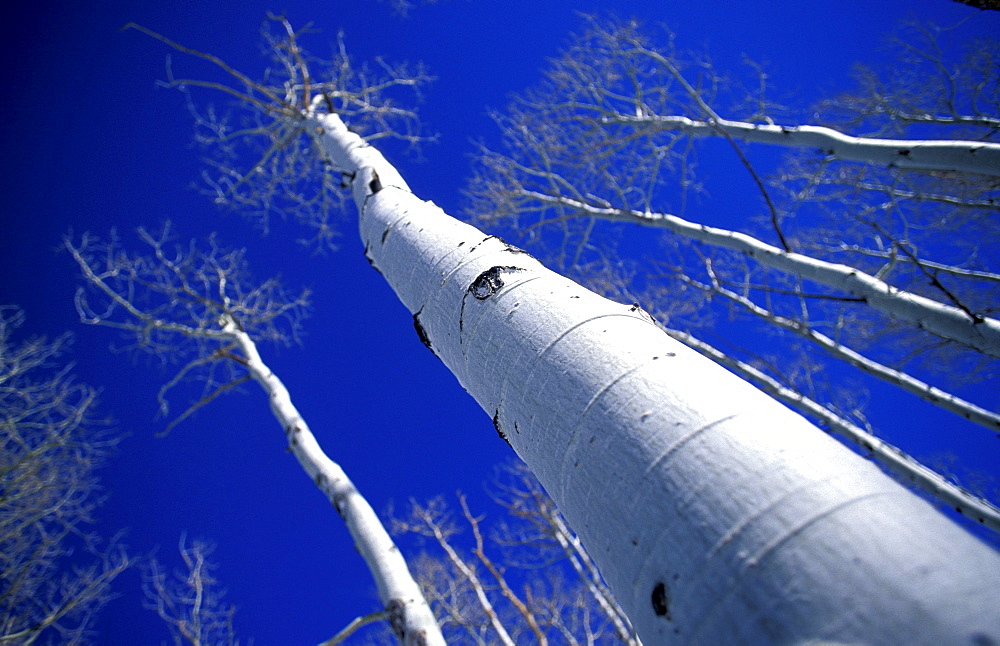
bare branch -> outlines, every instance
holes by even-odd
[[[146,599],[146,607],[157,612],[169,629],[175,645],[189,644],[193,646],[223,645],[238,646],[240,642],[236,639],[233,623],[236,606],[224,603],[225,590],[220,587],[212,572],[218,567],[209,558],[214,549],[213,545],[201,540],[195,540],[188,544],[186,534],[181,534],[178,547],[185,568],[168,573],[156,558],[152,559],[145,568],[143,586]]]
[[[322,646],[335,646],[342,643],[355,632],[359,629],[369,624],[381,621],[386,621],[389,617],[389,613],[384,610],[357,617],[353,620],[343,629],[330,639],[319,645]]]
[[[440,497],[422,505],[412,501],[408,519],[393,518],[395,530],[431,537],[444,556],[425,555],[416,571],[442,625],[463,629],[451,635],[456,640],[461,635],[478,643],[494,643],[494,633],[477,633],[474,627],[491,626],[501,641],[510,638],[515,642],[546,643],[561,641],[568,643],[609,643],[639,644],[637,636],[575,533],[569,528],[551,500],[524,464],[502,469],[504,477],[496,479],[491,497],[507,515],[487,532],[481,516],[473,515],[463,494],[457,494],[462,515],[473,534],[466,557],[460,545],[460,532]],[[489,575],[479,572],[476,561]]]
[[[741,252],[762,264],[833,288],[862,299],[871,306],[892,316],[916,322],[923,328],[940,336],[964,343],[990,356],[1000,357],[1000,321],[988,317],[971,318],[962,310],[896,288],[851,266],[832,263],[800,254],[786,252],[743,233],[695,224],[670,214],[642,212],[597,206],[563,197],[525,191],[522,196],[543,205],[557,205],[588,216],[664,228],[697,241]]]
[[[78,245],[68,237],[64,243],[83,273],[87,285],[77,291],[77,308],[83,322],[120,329],[131,339],[127,349],[155,355],[167,362],[183,362],[181,369],[162,387],[158,396],[162,413],[168,413],[167,393],[187,381],[203,383],[200,400],[168,426],[168,430],[209,401],[248,379],[244,358],[234,351],[234,336],[226,330],[226,321],[235,321],[239,330],[259,340],[287,344],[297,341],[300,323],[308,307],[309,290],[291,297],[275,278],[255,284],[251,282],[243,250],[226,251],[211,237],[203,250],[192,242],[187,248],[173,242],[169,223],[156,235],[140,228],[139,237],[151,252],[151,256],[131,255],[123,249],[114,234],[107,243],[85,234]]]
[[[271,215],[291,216],[314,230],[305,243],[333,248],[336,235],[334,222],[343,202],[341,170],[313,152],[313,134],[305,126],[305,118],[321,108],[339,115],[367,140],[396,139],[414,149],[435,137],[423,134],[416,109],[403,106],[420,98],[420,90],[433,79],[420,65],[412,68],[378,59],[373,65],[357,64],[348,56],[341,33],[331,61],[313,58],[298,42],[307,29],[295,30],[284,16],[270,15],[261,32],[272,65],[258,82],[214,55],[188,48],[148,29],[132,24],[125,26],[151,36],[178,51],[207,62],[235,82],[235,87],[219,81],[175,77],[169,65],[167,86],[182,90],[195,121],[196,140],[211,152],[204,178],[215,203],[238,208],[266,230]],[[237,100],[231,111],[221,116],[212,108],[199,109],[191,95],[198,88],[221,93]]]
[[[111,598],[110,583],[133,563],[116,537],[103,547],[98,537],[87,529],[101,500],[96,471],[117,443],[117,438],[94,413],[96,391],[73,380],[70,366],[57,361],[69,344],[68,335],[51,342],[39,337],[15,343],[12,333],[25,319],[16,308],[0,307],[0,510],[0,644],[30,644],[40,642],[78,643],[91,630],[96,614]]]
[[[452,566],[457,569],[472,588],[479,604],[500,643],[511,646],[515,643],[506,629],[487,593],[486,586],[477,573],[473,565],[463,559],[451,544],[449,538],[457,532],[451,525],[444,510],[443,501],[436,499],[424,506],[418,505],[415,501],[411,501],[411,522],[394,520],[394,525],[397,531],[415,531],[434,538],[447,557]]]
[[[713,280],[710,285],[702,284],[686,276],[682,277],[685,282],[705,291],[722,296],[739,305],[749,312],[778,327],[792,331],[809,340],[825,350],[833,356],[848,362],[866,372],[872,374],[946,410],[987,428],[996,433],[1000,433],[1000,415],[990,411],[926,383],[902,371],[890,368],[859,353],[831,338],[811,328],[808,323],[779,315],[755,303],[749,298],[724,287],[714,273],[710,271]]]
[[[286,387],[261,358],[255,340],[288,341],[295,338],[299,320],[308,302],[308,292],[292,300],[274,279],[255,285],[250,280],[242,252],[223,251],[211,237],[206,252],[193,243],[187,248],[168,245],[169,226],[156,236],[140,229],[139,236],[152,252],[151,256],[133,256],[120,249],[114,240],[106,245],[88,237],[77,247],[68,237],[64,243],[82,269],[91,290],[106,300],[106,307],[96,312],[82,294],[77,301],[84,321],[99,325],[110,324],[135,336],[135,349],[188,361],[158,393],[162,408],[165,404],[164,393],[176,387],[181,380],[192,377],[205,383],[201,398],[181,415],[170,427],[191,415],[194,411],[245,380],[254,379],[267,394],[270,408],[285,434],[290,452],[297,458],[311,482],[325,494],[344,521],[373,576],[397,637],[403,642],[420,634],[427,644],[441,643],[439,631],[400,553],[365,498],[360,494],[341,467],[326,455],[295,405]],[[179,633],[189,639],[198,632],[196,623],[180,610],[169,609]]]

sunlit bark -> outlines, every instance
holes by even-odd
[[[367,258],[388,281],[413,318],[417,338],[439,357],[492,419],[497,432],[531,468],[580,536],[645,643],[904,642],[999,639],[1000,613],[990,594],[1000,583],[1000,557],[865,461],[777,402],[664,333],[639,307],[614,303],[545,268],[526,253],[453,218],[412,194],[397,170],[346,125],[327,100],[301,89],[261,109],[271,118],[287,122],[311,137],[325,161],[351,184]],[[562,179],[543,170],[538,173],[554,183]]]
[[[876,164],[904,169],[964,172],[1000,176],[1000,144],[973,141],[907,140],[854,137],[823,126],[786,126],[744,122],[722,119],[708,121],[691,119],[683,116],[649,116],[631,117],[619,116],[601,118],[604,123],[618,122],[645,129],[650,133],[658,131],[678,131],[694,137],[723,137],[727,135],[741,141],[798,148],[811,148],[838,159]]]
[[[535,473],[585,542],[645,643],[698,639],[708,642],[824,639],[877,641],[950,639],[956,634],[990,634],[997,622],[983,573],[1000,571],[1000,558],[880,472],[759,391],[665,335],[640,309],[612,303],[541,266],[527,254],[452,218],[414,196],[381,154],[348,131],[335,114],[312,114],[317,140],[332,163],[354,176],[353,187],[368,256],[413,315],[420,336],[492,418],[498,432]],[[957,595],[971,603],[958,609],[951,601]],[[932,582],[918,572],[937,573]]]

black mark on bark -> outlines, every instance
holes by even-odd
[[[495,240],[501,243],[504,247],[504,251],[515,254],[523,254],[530,255],[528,252],[509,243],[500,236],[489,235],[468,249],[470,254],[472,252],[484,243],[490,240]],[[461,243],[457,246],[461,247],[465,243]]]
[[[420,321],[419,317],[421,310],[413,315],[413,321],[414,327],[421,342],[434,354],[434,351],[430,339]]]
[[[653,589],[651,599],[654,612],[657,616],[665,617],[668,621],[672,620],[669,608],[669,600],[666,585],[662,582],[657,582]]]
[[[503,244],[506,252],[517,254],[529,254],[526,251],[509,243],[501,237],[497,236],[490,236],[486,239],[492,238],[497,240]]]
[[[502,274],[523,271],[522,268],[510,266],[495,266],[483,272],[472,282],[467,291],[479,300],[484,300],[488,298],[498,291],[504,284]]]
[[[406,637],[405,631],[406,627],[405,616],[405,604],[398,599],[392,599],[386,606],[390,627],[401,643],[406,643],[405,637]]]
[[[338,494],[333,497],[332,503],[339,515],[343,518],[345,517],[344,506],[345,502],[345,498],[342,494]]]
[[[483,272],[471,283],[467,289],[466,294],[472,294],[477,300],[485,300],[498,291],[504,284],[502,274],[523,271],[525,270],[522,268],[511,266],[495,266]],[[462,342],[461,337],[464,327],[464,312],[466,303],[466,299],[462,299],[459,323],[460,343]]]
[[[501,428],[499,420],[499,409],[497,409],[493,418],[493,423],[494,427],[497,432],[499,437],[509,446],[511,445],[506,435]]]
[[[372,172],[372,178],[369,184],[369,188],[372,194],[378,193],[383,187],[377,172],[374,169]]]

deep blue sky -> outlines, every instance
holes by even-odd
[[[234,215],[221,216],[210,201],[189,188],[199,172],[199,152],[190,144],[192,128],[180,94],[155,85],[164,75],[165,46],[136,32],[118,32],[123,24],[134,21],[196,49],[211,51],[252,74],[261,70],[258,29],[267,11],[284,12],[295,26],[311,21],[321,31],[303,44],[321,55],[343,28],[349,50],[361,61],[376,55],[425,63],[439,80],[428,89],[421,109],[427,128],[441,135],[420,160],[392,153],[416,193],[457,214],[475,140],[496,141],[496,132],[485,112],[536,81],[541,68],[581,23],[575,12],[609,11],[669,25],[682,47],[706,48],[722,68],[737,67],[743,54],[767,63],[781,100],[806,105],[846,84],[854,61],[879,62],[881,37],[902,19],[917,18],[955,22],[970,15],[984,35],[997,28],[999,19],[947,0],[751,1],[747,0],[558,2],[533,0],[454,0],[414,10],[407,21],[393,15],[386,5],[371,1],[117,2],[33,2],[5,12],[0,39],[8,71],[0,116],[1,166],[0,303],[21,305],[29,318],[24,333],[77,335],[73,356],[81,379],[103,390],[103,408],[129,436],[102,477],[110,498],[100,513],[100,530],[128,529],[126,541],[137,555],[155,549],[172,564],[181,531],[217,542],[218,573],[240,610],[236,621],[240,634],[261,645],[312,643],[327,639],[353,617],[376,609],[375,590],[335,512],[284,450],[283,436],[257,387],[215,403],[162,439],[153,438],[164,422],[156,417],[155,391],[168,375],[156,362],[108,353],[113,332],[79,325],[72,304],[77,274],[68,255],[53,252],[67,230],[105,235],[114,226],[130,241],[136,226],[156,227],[169,217],[183,237],[201,237],[218,229],[223,244],[249,247],[249,262],[259,278],[280,273],[288,287],[311,286],[314,305],[301,347],[260,348],[333,458],[339,460],[377,510],[464,489],[480,510],[489,505],[481,489],[495,465],[512,456],[485,415],[417,339],[409,315],[362,256],[351,212],[343,218],[341,251],[321,257],[306,255],[293,241],[300,230],[280,221],[266,240]],[[104,613],[98,644],[157,644],[167,633],[152,613],[141,608],[137,573],[119,579],[120,598]],[[921,450],[940,419],[915,412],[888,393],[872,406],[896,420]],[[997,453],[970,443],[954,450],[976,468],[997,470]],[[174,54],[175,67],[182,71],[189,62]]]

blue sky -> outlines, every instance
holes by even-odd
[[[229,600],[238,605],[237,630],[260,645],[314,643],[329,637],[354,617],[377,609],[374,587],[335,512],[284,450],[283,436],[256,386],[217,402],[161,440],[153,436],[165,425],[156,415],[155,391],[170,374],[149,358],[109,353],[113,332],[79,325],[72,303],[77,273],[68,255],[54,252],[67,230],[105,235],[114,226],[129,241],[136,226],[155,227],[170,218],[181,237],[203,237],[215,230],[228,247],[246,247],[253,272],[261,279],[278,273],[289,288],[312,287],[313,304],[301,347],[260,348],[330,455],[339,461],[377,510],[464,489],[474,507],[488,508],[482,486],[496,465],[513,457],[483,412],[417,339],[410,316],[363,258],[352,212],[341,218],[341,251],[323,256],[305,254],[293,239],[301,233],[292,222],[277,221],[266,239],[233,214],[223,215],[192,187],[201,166],[181,94],[158,86],[168,51],[160,42],[119,28],[131,20],[197,49],[213,52],[253,76],[262,69],[258,33],[266,12],[284,13],[296,27],[311,21],[319,31],[303,44],[321,56],[342,28],[349,51],[361,61],[377,55],[425,63],[438,80],[428,88],[420,108],[426,127],[441,136],[418,160],[391,148],[387,151],[418,195],[458,214],[476,140],[497,141],[497,132],[486,114],[539,79],[539,71],[581,23],[576,12],[612,12],[670,26],[682,47],[705,48],[722,68],[737,68],[743,54],[769,64],[770,80],[784,102],[804,106],[846,85],[853,62],[882,60],[881,38],[903,18],[937,19],[948,24],[968,17],[984,35],[996,29],[999,19],[947,0],[841,0],[836,2],[662,1],[604,2],[454,0],[414,9],[405,21],[378,2],[331,0],[221,3],[166,0],[159,2],[36,2],[5,12],[0,47],[10,68],[3,95],[0,140],[3,144],[0,255],[0,303],[24,307],[28,320],[23,332],[56,336],[69,329],[76,336],[73,357],[79,378],[102,389],[103,409],[128,436],[102,476],[109,497],[100,514],[100,531],[128,530],[126,541],[136,555],[154,551],[170,564],[180,532],[213,541]],[[157,644],[168,635],[153,613],[141,608],[138,573],[118,579],[119,597],[102,616],[98,644]],[[915,453],[944,451],[926,438],[940,436],[940,417],[926,414],[889,391],[874,392],[872,417],[892,421]],[[972,467],[998,474],[996,439],[947,445]],[[997,406],[996,393],[986,393],[983,405]],[[191,63],[174,54],[176,70]]]

